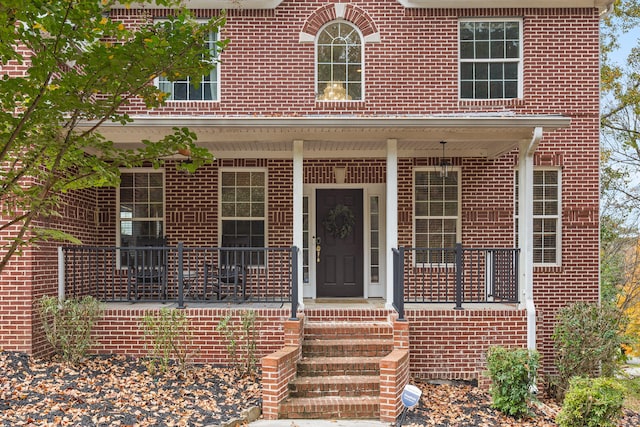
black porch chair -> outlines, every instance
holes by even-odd
[[[138,239],[134,247],[129,249],[128,262],[128,300],[156,300],[167,301],[167,277],[168,251],[165,238],[149,238],[147,239]]]
[[[226,239],[225,247],[220,250],[218,256],[218,262],[217,266],[209,265],[205,265],[205,293],[209,288],[211,292],[216,294],[218,300],[230,298],[235,302],[241,302],[246,300],[246,269],[250,261],[248,252],[239,248],[248,247],[248,238]]]

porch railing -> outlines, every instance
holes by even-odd
[[[247,301],[262,303],[283,303],[295,301],[297,311],[297,287],[292,285],[296,282],[297,270],[297,248],[260,248],[186,247],[181,243],[176,246],[107,247],[69,246],[62,248],[60,266],[64,273],[60,275],[65,296],[80,296],[91,295],[104,302],[174,302],[182,309],[187,302],[208,303],[240,303]]]
[[[458,243],[454,248],[416,248],[402,247],[393,251],[394,284],[393,282],[394,307],[398,311],[400,319],[404,319],[404,303],[454,303],[456,309],[462,309],[462,304],[499,302],[504,303],[519,303],[519,274],[518,267],[519,249],[511,248],[498,248],[484,249],[464,248]]]

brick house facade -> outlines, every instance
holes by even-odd
[[[151,112],[136,102],[127,107],[135,122],[125,128],[113,124],[102,128],[103,135],[122,145],[161,135],[175,126],[186,126],[198,133],[198,141],[216,156],[215,162],[190,175],[176,171],[172,160],[161,170],[163,198],[162,231],[169,246],[225,247],[223,205],[224,178],[255,171],[263,183],[265,210],[258,215],[262,230],[251,236],[271,248],[296,246],[302,249],[299,265],[300,310],[308,317],[367,318],[371,313],[349,309],[322,309],[309,303],[323,296],[341,297],[348,284],[360,282],[353,296],[384,303],[373,315],[381,317],[393,312],[393,248],[447,247],[450,238],[468,248],[520,248],[517,299],[501,305],[487,299],[455,311],[450,300],[406,301],[411,375],[436,378],[478,378],[483,370],[484,354],[489,345],[530,346],[542,351],[544,372],[551,372],[553,356],[551,337],[556,310],[574,300],[599,301],[598,201],[599,136],[599,18],[610,2],[579,0],[538,1],[523,9],[517,1],[462,1],[452,9],[430,0],[274,1],[247,0],[235,9],[232,2],[191,0],[190,5],[199,18],[218,16],[221,7],[230,7],[221,37],[230,39],[217,74],[217,93],[208,100],[173,100]],[[56,244],[42,244],[13,259],[0,278],[0,348],[43,355],[47,350],[33,304],[41,296],[58,292],[58,261]],[[118,189],[99,189],[66,195],[60,218],[43,220],[79,237],[85,245],[118,246],[122,244]],[[352,190],[363,207],[354,224],[360,244],[353,257],[359,276],[351,280],[345,267],[336,289],[326,291],[335,268],[327,267],[325,242],[317,243],[325,212],[320,204],[336,205],[338,190]],[[355,82],[343,79],[347,95],[337,100],[323,98],[337,77],[323,80],[319,57],[321,33],[338,24],[355,31],[363,55],[354,59]],[[130,304],[110,307],[98,327],[96,351],[143,355],[145,350],[138,319],[148,308]],[[214,326],[227,308],[186,306],[194,328],[199,361],[225,362],[227,353]],[[275,352],[284,344],[283,323],[289,316],[288,308],[259,308],[259,355]],[[516,28],[513,38],[497,29],[495,42],[507,50],[516,45],[517,55],[482,60],[484,24]],[[161,9],[113,9],[110,16],[132,26],[140,19],[161,19],[167,12]],[[443,188],[431,183],[446,157],[454,197],[424,195]],[[422,203],[443,202],[455,207],[449,214],[422,211]],[[517,214],[518,204],[528,208],[532,214]],[[406,293],[425,295],[409,284]]]

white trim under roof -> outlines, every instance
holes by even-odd
[[[183,0],[182,3],[189,9],[273,9],[280,5],[283,0]],[[128,7],[123,3],[117,2],[111,9],[121,9],[126,8],[137,9],[141,8],[146,9],[166,9],[166,6],[160,6],[153,3],[138,3],[134,2],[130,3]]]
[[[446,8],[454,8],[458,9],[469,8],[558,8],[566,7],[568,8],[585,7],[589,7],[597,8],[601,11],[606,10],[613,2],[613,0],[532,0],[523,4],[522,0],[450,0],[446,2],[439,0],[396,0],[402,5],[407,8],[435,8],[439,9]]]
[[[495,158],[516,148],[522,140],[530,140],[535,128],[542,128],[546,133],[571,126],[571,118],[554,115],[540,115],[490,114],[478,113],[423,116],[396,116],[374,117],[341,116],[295,117],[224,117],[204,116],[192,117],[142,116],[132,117],[133,122],[124,126],[119,123],[103,123],[98,130],[102,135],[122,148],[136,149],[144,139],[158,140],[171,133],[173,127],[187,127],[197,135],[199,145],[208,149],[218,158],[236,158],[245,154],[258,158],[292,158],[291,141],[304,140],[304,158],[326,159],[331,158],[362,158],[364,153],[368,158],[387,158],[387,139],[397,140],[398,154],[404,157],[432,157],[441,155],[441,141],[448,141],[447,152],[450,157],[472,157]],[[92,125],[87,122],[83,127]]]

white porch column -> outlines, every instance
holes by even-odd
[[[392,309],[393,299],[393,259],[392,248],[397,248],[398,244],[398,198],[397,194],[398,188],[398,164],[397,139],[387,139],[387,146],[386,171],[386,223],[385,227],[386,231],[386,278],[385,282],[386,290],[386,308]]]
[[[298,287],[298,300],[299,308],[304,308],[303,303],[304,282],[303,271],[303,259],[302,255],[303,243],[303,187],[304,183],[303,168],[303,140],[294,140],[293,143],[293,245],[299,249],[297,266],[298,270],[298,283],[293,285]]]
[[[533,166],[533,156],[542,137],[542,128],[535,127],[531,141],[522,141],[519,146],[519,163],[518,176],[519,182],[518,243],[520,250],[519,265],[521,292],[521,299],[527,312],[527,349],[536,350],[536,310],[533,297]]]

